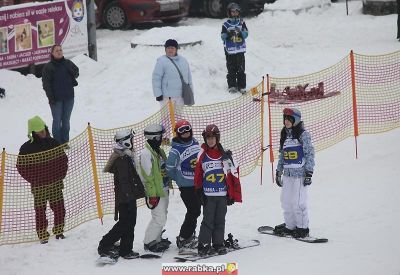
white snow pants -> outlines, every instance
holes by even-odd
[[[152,208],[151,213],[152,217],[149,223],[145,232],[144,244],[147,244],[155,240],[157,242],[161,241],[161,237],[162,231],[167,221],[167,217],[169,201],[169,193],[167,190],[165,197],[161,197],[159,202],[157,206],[153,209]]]
[[[282,181],[281,204],[282,210],[283,208],[284,221],[288,229],[303,228],[309,228],[309,223],[307,201],[308,186],[303,186],[304,177],[293,177],[283,176]]]

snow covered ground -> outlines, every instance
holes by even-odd
[[[397,167],[400,151],[400,129],[383,134],[359,137],[359,160],[354,159],[354,139],[349,139],[317,154],[315,171],[309,197],[311,235],[330,238],[327,244],[309,244],[257,234],[257,227],[264,224],[275,225],[282,221],[279,199],[280,189],[271,183],[270,168],[266,159],[263,186],[259,185],[260,169],[243,179],[244,203],[235,205],[228,210],[226,232],[232,232],[237,239],[258,238],[262,246],[211,259],[204,262],[239,262],[239,274],[364,274],[400,274],[400,223],[399,219],[400,205],[400,171]],[[170,37],[184,37],[193,40],[203,39],[202,45],[183,48],[178,52],[188,59],[192,69],[197,104],[205,104],[229,100],[236,96],[227,93],[225,59],[219,35],[222,20],[190,18],[173,27],[156,27],[150,30],[109,31],[98,30],[98,63],[82,55],[73,59],[81,70],[71,122],[71,137],[81,133],[89,121],[96,128],[112,128],[140,121],[157,111],[159,107],[151,92],[151,74],[157,57],[163,53],[163,48],[139,46],[132,50],[130,43],[134,40],[152,44],[157,37],[160,44]],[[250,33],[246,58],[248,87],[256,85],[264,74],[287,77],[311,73],[333,65],[347,55],[351,49],[360,54],[382,54],[399,50],[400,44],[395,38],[397,15],[377,17],[361,14],[362,1],[351,1],[349,7],[350,15],[346,16],[345,3],[341,2],[320,8],[315,8],[296,14],[292,11],[267,11],[255,18],[246,18]],[[116,274],[161,274],[161,263],[172,262],[177,249],[173,246],[160,260],[120,260],[117,265],[100,268],[95,265],[97,243],[114,223],[111,216],[107,216],[103,227],[96,219],[66,233],[67,239],[60,241],[52,240],[45,246],[36,243],[0,246],[0,274],[106,274],[112,272]],[[50,125],[51,116],[40,80],[32,76],[23,76],[15,72],[0,70],[0,85],[6,89],[8,97],[0,100],[0,145],[10,153],[17,153],[20,145],[26,140],[27,118],[40,114]],[[171,198],[166,236],[173,240],[177,234],[184,215],[179,193],[175,191]],[[135,243],[135,248],[140,251],[150,212],[144,206],[138,210]],[[298,0],[300,7],[308,7],[309,1]]]

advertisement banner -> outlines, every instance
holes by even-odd
[[[58,44],[62,45],[65,58],[70,58],[80,54],[88,54],[87,17],[85,3],[81,0],[63,0],[61,1],[39,3],[29,3],[20,5],[8,6],[0,8],[0,69],[7,69],[24,67],[30,64],[37,64],[49,62],[51,48],[54,44]]]

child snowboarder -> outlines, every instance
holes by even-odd
[[[225,152],[220,142],[220,133],[217,125],[211,124],[206,127],[202,134],[205,143],[202,144],[195,170],[195,185],[196,193],[203,205],[203,220],[201,224],[199,237],[198,250],[198,255],[203,255],[216,253],[221,254],[226,254],[227,250],[224,244],[225,222],[225,218],[227,211],[227,205],[231,205],[236,201],[241,203],[241,194],[238,169],[235,166],[230,151]]]
[[[193,137],[192,125],[186,120],[179,120],[176,124],[174,130],[177,136],[172,139],[171,149],[168,157],[166,169],[170,178],[176,182],[181,193],[181,197],[187,210],[184,221],[181,227],[179,235],[176,240],[177,247],[179,248],[179,253],[182,254],[197,247],[197,239],[195,235],[197,220],[201,213],[201,205],[199,200],[197,199],[194,188],[194,170],[200,148],[199,143]]]
[[[144,250],[158,253],[156,252],[162,252],[169,248],[171,242],[167,239],[163,239],[161,236],[167,220],[167,212],[169,201],[169,189],[171,181],[167,175],[166,168],[166,155],[162,148],[160,148],[162,141],[162,136],[165,131],[162,125],[156,124],[150,124],[144,130],[144,135],[147,140],[144,148],[141,153],[140,160],[141,170],[141,174],[144,181],[147,199],[146,203],[151,210],[152,218],[146,229],[144,241]]]
[[[274,233],[281,235],[292,235],[296,238],[303,238],[309,236],[309,221],[307,203],[307,197],[308,187],[312,182],[312,178],[314,167],[314,149],[310,135],[304,128],[301,118],[301,112],[294,108],[285,108],[283,111],[283,120],[284,126],[281,131],[280,142],[280,152],[278,164],[276,172],[276,184],[282,188],[281,197],[281,205],[283,210],[284,220],[285,223],[275,227]]]
[[[108,233],[104,235],[98,246],[98,252],[101,257],[108,257],[114,259],[120,256],[126,259],[133,259],[139,257],[139,253],[132,251],[134,238],[134,231],[136,223],[137,213],[137,209],[136,200],[145,197],[144,188],[135,166],[135,158],[133,144],[134,132],[131,130],[118,130],[114,138],[115,142],[113,151],[103,171],[114,174],[115,196],[115,220],[119,220]],[[119,251],[113,244],[120,240]]]
[[[230,3],[227,7],[228,20],[224,22],[222,26],[221,37],[224,43],[224,48],[226,59],[226,64],[228,72],[227,74],[228,92],[233,93],[239,92],[244,93],[246,92],[245,56],[243,55],[246,51],[246,45],[245,40],[248,36],[248,30],[244,20],[240,16],[240,12],[241,10],[239,5],[235,3]]]

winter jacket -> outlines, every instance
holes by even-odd
[[[221,33],[221,38],[224,43],[225,52],[228,54],[235,54],[243,52],[246,52],[246,45],[245,41],[248,36],[248,29],[245,22],[240,18],[236,19],[229,19],[223,23]],[[229,32],[236,30],[237,35],[232,36]]]
[[[204,159],[212,159],[221,161],[221,165],[222,171],[224,175],[224,183],[226,187],[226,194],[228,198],[236,202],[242,202],[242,198],[241,187],[239,176],[239,169],[236,165],[231,155],[231,153],[227,154],[223,149],[221,145],[217,146],[220,148],[209,149],[207,145],[203,143],[200,151],[198,155],[198,159],[195,170],[195,190],[204,189],[203,183],[205,178],[204,163]],[[206,190],[204,190],[205,195],[212,195]],[[216,182],[222,179],[221,178],[217,178]]]
[[[42,74],[42,86],[45,91],[48,98],[49,102],[60,101],[69,99],[74,98],[74,87],[78,85],[76,79],[79,75],[79,69],[73,62],[69,60],[64,58],[57,60],[52,57],[51,61],[46,64],[43,69]]]
[[[163,197],[167,194],[164,192],[164,188],[168,190],[170,182],[166,185],[165,184],[167,176],[166,171],[162,171],[162,162],[166,160],[166,156],[163,150],[160,147],[161,157],[152,149],[150,145],[146,141],[145,148],[141,151],[140,160],[141,174],[144,181],[145,189],[147,197]]]
[[[306,172],[313,172],[315,164],[314,160],[315,154],[310,135],[307,131],[302,128],[302,122],[293,129],[291,128],[287,129],[286,127],[283,128],[281,134],[281,143],[287,140],[293,140],[294,142],[298,141],[302,146],[303,156],[304,165],[302,167],[292,168],[284,168],[284,156],[283,149],[280,149],[279,160],[278,159],[277,171],[283,171],[284,175],[292,177],[304,177]]]
[[[186,143],[180,140],[181,139],[174,138],[171,144],[171,148],[166,165],[167,172],[170,178],[176,182],[179,187],[194,187],[194,170],[196,163],[198,154],[200,150],[200,146],[197,140],[193,139]]]
[[[165,97],[182,97],[182,83],[177,69],[168,57],[165,55],[158,58],[152,75],[152,81],[153,93],[155,97],[163,95]],[[184,81],[189,84],[193,92],[192,76],[189,65],[186,59],[181,56],[177,55],[171,58],[179,68],[183,77]]]
[[[30,140],[24,143],[20,148],[16,166],[19,173],[25,180],[31,184],[31,187],[37,187],[46,186],[58,182],[62,182],[66,175],[68,168],[68,159],[64,151],[58,142],[53,138],[51,137],[46,126],[47,138],[39,138],[34,132],[32,136],[33,141]]]
[[[131,152],[117,149],[114,149],[114,151],[111,155],[103,171],[115,174],[114,175],[114,184],[115,198],[116,204],[125,203],[145,197],[144,187],[142,182],[136,170]]]

